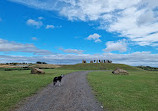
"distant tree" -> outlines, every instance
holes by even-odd
[[[38,61],[37,60],[36,64],[42,64],[42,62]]]
[[[48,63],[44,62],[37,61],[36,64],[46,64]]]
[[[48,64],[45,62],[43,62],[43,64]]]
[[[12,63],[13,65],[17,65],[19,63]]]

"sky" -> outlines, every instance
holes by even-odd
[[[111,60],[115,63],[127,64],[134,66],[142,65],[147,66],[153,66],[158,67],[158,0],[88,0],[1,0],[0,3],[0,63],[13,62],[30,62],[34,63],[37,61],[41,61],[53,64],[70,64],[81,63],[83,59],[88,61],[96,59]]]

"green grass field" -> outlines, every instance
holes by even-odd
[[[112,75],[111,71],[106,71],[108,72],[92,72],[88,74],[88,79],[89,83],[94,91],[94,93],[99,101],[103,104],[104,108],[109,110],[110,111],[158,111],[158,72],[140,71],[129,71],[129,75],[127,76],[116,75]]]
[[[142,69],[127,65],[123,64],[119,64],[109,63],[85,63],[87,64],[82,64],[68,65],[64,65],[59,68],[60,69],[64,69],[79,70],[113,70],[117,68],[122,68],[126,70],[136,70],[134,71],[138,70],[142,70]]]
[[[52,69],[49,69],[45,70],[46,74],[44,75],[36,75],[30,74],[30,70],[11,71],[0,71],[0,111],[7,111],[16,104],[20,101],[24,99],[24,98],[29,96],[35,93],[42,87],[43,87],[52,82],[53,77],[58,76],[56,75],[64,74],[72,72],[74,72],[74,70],[60,70]]]
[[[11,108],[14,108],[16,104],[25,98],[37,92],[38,90],[52,82],[52,79],[56,76],[62,74],[66,74],[72,72],[74,72],[80,70],[112,70],[118,67],[129,71],[129,76],[112,75],[111,71],[101,72],[92,72],[88,74],[88,80],[93,89],[94,93],[99,101],[104,105],[104,108],[109,110],[110,111],[158,111],[158,72],[147,71],[134,67],[122,64],[103,64],[97,63],[99,64],[85,64],[67,65],[63,65],[62,67],[55,69],[45,69],[46,74],[44,75],[36,75],[30,74],[30,70],[16,70],[8,71],[0,70],[0,111],[7,111]]]

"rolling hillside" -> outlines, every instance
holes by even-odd
[[[117,68],[121,68],[127,70],[143,70],[132,66],[131,66],[123,64],[119,64],[109,63],[85,63],[87,64],[82,64],[68,65],[63,65],[57,69],[65,69],[80,70],[113,70]]]

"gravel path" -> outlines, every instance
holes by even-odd
[[[86,78],[86,76],[89,71],[79,71],[81,72],[76,72],[69,74],[63,77],[62,84],[59,88],[59,86],[53,86],[53,83],[50,84],[45,88],[41,91],[40,91],[36,94],[28,99],[24,104],[14,111],[103,111],[100,104],[96,101],[93,94],[91,89],[88,85]]]

